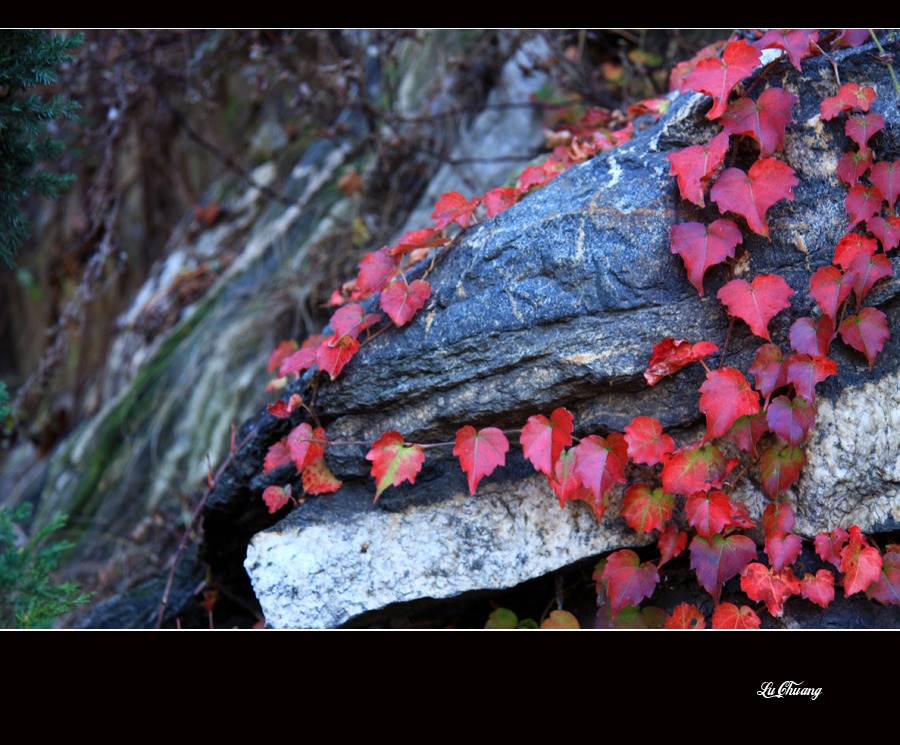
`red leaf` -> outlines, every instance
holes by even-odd
[[[382,293],[380,297],[380,305],[397,326],[403,326],[413,318],[416,312],[422,308],[430,296],[431,292],[431,286],[427,281],[418,279],[408,284],[402,280],[397,280],[391,283]]]
[[[889,209],[893,211],[895,202],[900,192],[900,160],[896,160],[891,163],[884,162],[880,162],[874,165],[870,177],[872,181],[879,189],[884,197],[887,201]]]
[[[794,387],[798,395],[811,402],[815,399],[815,386],[837,372],[837,363],[827,357],[821,356],[810,356],[806,354],[794,354],[785,363],[786,375],[787,379]]]
[[[706,628],[706,623],[704,615],[693,605],[683,602],[674,609],[671,615],[667,619],[665,625],[665,629],[688,630],[698,630]]]
[[[849,117],[845,125],[846,134],[863,150],[867,148],[869,139],[875,134],[883,129],[885,124],[884,118],[880,114],[874,113],[869,113],[864,116],[855,116]]]
[[[359,349],[359,342],[351,336],[334,334],[323,341],[316,351],[316,358],[320,368],[329,374],[330,379],[335,380],[342,370]]]
[[[324,457],[320,457],[306,465],[301,474],[304,492],[314,495],[335,493],[342,485],[342,481],[338,480],[325,462]]]
[[[860,310],[858,314],[845,318],[838,330],[843,341],[853,348],[865,355],[871,368],[877,356],[883,348],[885,341],[890,338],[886,314],[875,308],[867,307]]]
[[[661,476],[664,492],[685,495],[715,487],[720,487],[726,472],[726,461],[719,449],[712,444],[701,447],[683,449],[665,457]]]
[[[781,447],[777,445],[766,449],[762,454],[760,464],[762,483],[765,493],[774,498],[779,494],[789,488],[799,477],[801,471],[806,462],[805,453],[800,448],[788,446]]]
[[[505,466],[505,456],[509,449],[509,444],[506,437],[500,429],[490,427],[482,429],[477,432],[474,427],[468,425],[458,430],[453,454],[459,457],[462,469],[467,475],[470,494],[474,495],[479,482],[483,476],[490,475],[497,466]]]
[[[857,184],[851,187],[845,200],[845,208],[851,219],[849,227],[851,229],[858,224],[869,220],[880,213],[883,200],[882,194],[877,186],[866,186],[862,184]]]
[[[810,292],[822,313],[834,320],[838,318],[838,309],[849,294],[852,288],[851,283],[845,282],[843,272],[835,266],[821,267],[810,277]]]
[[[364,297],[380,292],[388,283],[397,271],[398,265],[398,259],[390,256],[388,247],[383,247],[377,251],[368,253],[359,264],[360,270],[356,280],[356,289],[359,294]]]
[[[674,450],[674,442],[671,437],[663,432],[662,427],[658,420],[652,417],[644,416],[636,416],[625,429],[625,440],[628,446],[628,456],[634,461],[652,466],[662,461],[663,457]]]
[[[781,276],[772,274],[758,275],[751,284],[742,279],[732,280],[720,289],[716,296],[727,306],[729,315],[739,318],[747,323],[754,334],[769,341],[768,323],[777,313],[790,306],[789,298],[795,293]]]
[[[804,441],[808,433],[814,426],[817,412],[815,404],[798,395],[792,400],[785,396],[779,396],[770,402],[766,412],[767,421],[771,430],[789,445],[797,445]]]
[[[556,408],[549,419],[541,414],[529,417],[520,437],[524,455],[537,470],[551,477],[554,473],[555,465],[563,450],[571,444],[574,418],[566,408]]]
[[[269,447],[264,462],[264,473],[268,474],[277,468],[291,463],[291,456],[290,451],[287,446],[286,438],[283,439]]]
[[[464,196],[457,191],[442,194],[435,206],[432,216],[436,230],[440,230],[455,222],[462,228],[466,228],[475,221],[473,215],[479,204],[479,199],[466,200]]]
[[[553,477],[549,479],[550,484],[557,496],[561,507],[569,500],[579,500],[593,503],[593,496],[588,488],[584,486],[579,475],[575,471],[576,461],[575,454],[570,450],[564,450],[560,455],[556,463]],[[601,513],[597,521],[603,517]]]
[[[685,506],[685,511],[690,525],[696,529],[698,534],[710,540],[713,535],[721,533],[729,523],[736,508],[729,498],[721,491],[714,490],[707,493],[702,491],[695,492],[688,497]]]
[[[308,464],[324,456],[324,445],[326,438],[324,430],[320,428],[313,429],[309,424],[304,422],[293,429],[286,438],[286,443],[293,461],[298,471],[302,471]]]
[[[267,507],[270,514],[274,514],[284,507],[290,501],[291,495],[291,485],[289,484],[284,487],[272,485],[265,488],[262,497]]]
[[[791,63],[798,71],[802,71],[800,64],[801,60],[816,55],[817,51],[818,30],[810,29],[771,29],[752,45],[758,49],[779,48],[786,52]]]
[[[764,397],[768,398],[774,390],[787,384],[786,369],[783,363],[781,349],[775,344],[764,344],[758,349],[749,372],[754,376],[756,389],[760,391]]]
[[[795,518],[793,508],[789,505],[777,503],[767,505],[764,511],[762,522],[764,530],[767,536],[774,533],[778,533],[787,534],[792,530]]]
[[[782,150],[786,125],[792,121],[791,109],[798,100],[796,96],[780,88],[771,87],[764,90],[756,102],[744,96],[731,103],[722,118],[722,127],[727,134],[747,134],[757,141],[760,147],[760,158],[768,158],[777,150]]]
[[[871,149],[867,149],[862,151],[844,153],[839,162],[836,170],[836,174],[846,185],[851,187],[857,184],[862,177],[872,165],[873,161],[873,153]]]
[[[790,596],[801,593],[800,583],[789,568],[783,571],[776,571],[755,562],[748,565],[743,571],[741,581],[741,587],[750,599],[757,601],[764,601],[770,614],[775,617],[781,617],[783,613],[783,604]]]
[[[432,228],[425,228],[406,232],[395,246],[388,251],[388,255],[393,257],[397,256],[401,256],[421,248],[431,248],[445,245],[451,240],[442,235],[438,229]]]
[[[700,535],[695,535],[690,544],[691,561],[689,566],[696,571],[699,583],[712,595],[714,604],[718,604],[722,585],[729,579],[737,575],[752,561],[757,557],[756,546],[750,538],[742,535],[732,535],[726,538],[716,533],[710,540]]]
[[[491,190],[484,195],[483,202],[485,206],[487,218],[490,219],[519,201],[522,196],[522,192],[516,188],[512,188],[498,187]]]
[[[674,524],[670,524],[663,530],[659,534],[657,545],[660,551],[661,555],[657,565],[660,568],[674,558],[681,554],[687,544],[687,535],[684,531],[680,531]]]
[[[742,235],[736,224],[729,220],[719,218],[708,227],[700,223],[693,222],[673,225],[670,232],[671,246],[672,253],[680,255],[685,264],[689,280],[695,287],[700,295],[704,296],[703,279],[706,271],[711,267],[723,262],[728,258],[733,258],[735,254],[735,247],[742,242]]]
[[[769,431],[764,412],[758,412],[757,414],[739,417],[728,432],[727,436],[739,449],[757,456],[757,444],[761,437]]]
[[[671,518],[674,507],[674,496],[664,493],[662,488],[651,489],[647,484],[634,484],[625,491],[621,514],[631,528],[639,532],[648,532],[660,528]]]
[[[747,606],[743,606],[739,609],[732,603],[725,602],[718,605],[713,612],[712,623],[712,629],[746,629],[755,630],[760,628],[761,621],[755,612]]]
[[[608,558],[602,577],[608,580],[607,591],[612,604],[613,612],[617,612],[625,605],[637,605],[645,598],[650,597],[659,581],[659,576],[656,566],[649,562],[641,563],[639,557],[634,551],[624,549],[612,553]]]
[[[888,252],[900,245],[900,216],[890,216],[886,218],[877,216],[867,221],[867,226],[872,233],[876,236],[881,243],[884,251]]]
[[[882,558],[877,549],[868,545],[858,526],[853,525],[849,530],[849,542],[841,552],[841,571],[845,573],[844,582],[844,591],[846,597],[867,589],[871,584],[879,579],[882,573]]]
[[[298,350],[298,343],[294,340],[282,341],[275,350],[271,354],[268,365],[268,372],[272,372],[281,366],[282,361]]]
[[[893,274],[891,261],[883,254],[868,255],[860,254],[854,258],[846,272],[846,282],[852,286],[857,299],[857,308],[859,306],[875,283],[883,278],[889,277]]]
[[[817,321],[810,317],[804,317],[797,320],[792,324],[789,334],[790,346],[797,352],[814,356],[827,356],[831,342],[836,335],[831,315],[824,314]]]
[[[727,44],[722,59],[712,58],[701,60],[683,82],[683,89],[698,91],[711,96],[714,100],[714,105],[705,117],[709,120],[717,119],[725,111],[728,97],[733,89],[744,77],[748,76],[759,63],[760,53],[744,40],[738,40]]]
[[[627,445],[622,434],[612,432],[606,438],[596,435],[585,437],[573,450],[576,456],[576,470],[582,481],[592,492],[597,503],[601,503],[616,483],[625,483],[625,467],[627,463]]]
[[[366,459],[374,462],[370,473],[376,481],[376,496],[374,501],[377,502],[380,496],[388,486],[396,486],[405,481],[415,483],[416,477],[421,470],[425,460],[424,452],[419,445],[406,445],[401,434],[396,431],[389,431],[381,436],[374,444],[367,454]]]
[[[688,364],[701,360],[718,351],[718,347],[710,342],[700,342],[693,344],[684,340],[675,340],[668,336],[662,341],[655,345],[644,376],[650,386],[655,385],[661,379],[676,372]]]
[[[722,436],[727,432],[735,421],[741,416],[756,414],[760,409],[759,394],[753,390],[741,372],[733,368],[726,367],[710,371],[699,390],[701,394],[699,408],[706,415],[707,427],[703,442]]]
[[[882,564],[881,575],[867,588],[866,592],[868,599],[874,599],[884,604],[900,605],[900,547],[896,544],[890,544],[882,558]]]
[[[835,528],[830,535],[823,532],[816,535],[814,539],[814,544],[817,555],[823,560],[833,564],[836,568],[840,569],[841,560],[840,557],[841,551],[846,543],[849,539],[849,533],[845,530],[841,528]]]
[[[821,105],[821,118],[827,121],[845,111],[853,109],[864,113],[868,111],[876,96],[875,90],[870,87],[861,88],[858,84],[851,82],[842,86],[836,96],[824,99]]]
[[[670,176],[677,176],[679,190],[682,198],[701,207],[705,207],[704,190],[711,177],[724,162],[729,143],[729,136],[724,131],[705,144],[692,146],[667,154],[670,165]]]
[[[376,323],[382,318],[379,314],[366,314],[364,308],[356,303],[350,303],[341,307],[332,314],[330,323],[335,333],[341,336],[348,335],[357,340],[362,331]]]
[[[855,233],[848,233],[839,241],[835,248],[835,252],[832,264],[838,266],[845,270],[848,269],[851,264],[858,254],[864,253],[870,256],[874,254],[877,250],[877,243],[873,238]]]
[[[745,218],[751,230],[767,238],[769,233],[765,217],[767,210],[778,201],[782,199],[794,200],[792,188],[799,183],[792,168],[774,158],[756,160],[747,174],[736,168],[726,169],[718,178],[711,190],[711,198],[723,213],[728,210]]]
[[[767,535],[765,545],[765,549],[770,565],[775,572],[779,572],[796,561],[802,551],[802,542],[800,537],[794,534],[786,534],[778,532],[774,532]]]
[[[814,576],[808,572],[801,581],[801,596],[822,607],[827,608],[834,598],[834,577],[832,573],[825,569],[819,569]]]

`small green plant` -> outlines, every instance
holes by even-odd
[[[62,554],[72,546],[66,541],[46,543],[46,539],[65,525],[66,516],[58,515],[33,538],[28,540],[19,526],[31,517],[31,505],[23,504],[13,509],[0,507],[0,628],[48,628],[57,617],[73,610],[77,605],[88,601],[92,594],[83,594],[76,583],[55,584],[51,577]]]

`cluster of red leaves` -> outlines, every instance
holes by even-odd
[[[754,385],[736,368],[709,369],[698,393],[707,428],[703,440],[679,448],[654,417],[636,416],[624,431],[575,437],[574,417],[565,407],[529,417],[518,438],[525,458],[546,477],[562,508],[571,500],[588,502],[599,522],[630,467],[640,469],[651,478],[624,488],[621,514],[634,531],[657,534],[658,560],[642,562],[635,552],[621,549],[599,563],[596,573],[600,625],[704,628],[707,620],[696,607],[684,603],[669,616],[652,607],[637,607],[654,593],[661,566],[688,549],[691,567],[715,604],[713,628],[758,628],[761,621],[752,608],[719,601],[725,582],[739,575],[742,592],[777,617],[794,594],[826,608],[834,598],[835,574],[826,568],[798,579],[790,569],[801,552],[801,538],[793,533],[794,511],[779,499],[798,479],[806,457],[801,447],[816,420],[815,386],[838,370],[828,351],[837,334],[872,363],[889,335],[882,312],[859,306],[877,281],[892,274],[885,252],[900,245],[900,223],[892,214],[900,189],[900,162],[876,165],[868,142],[884,125],[880,116],[869,112],[875,91],[849,84],[821,105],[825,121],[849,112],[846,133],[860,151],[842,162],[838,175],[848,183],[847,211],[853,227],[865,223],[878,239],[851,232],[835,248],[834,266],[819,268],[809,282],[821,316],[796,320],[789,333],[792,354],[786,358],[768,334],[770,321],[789,306],[794,290],[777,274],[729,281],[716,294],[730,316],[746,323],[753,334],[765,340],[749,369]],[[768,31],[752,44],[737,40],[726,45],[720,57],[711,49],[678,73],[681,87],[706,93],[714,99],[707,119],[720,121],[724,130],[708,142],[668,155],[682,198],[705,209],[707,193],[720,213],[708,226],[696,221],[672,226],[672,252],[682,256],[690,281],[702,296],[706,270],[733,259],[744,238],[736,220],[768,239],[767,211],[779,200],[791,200],[798,181],[793,169],[778,159],[797,98],[780,88],[767,88],[754,99],[731,93],[759,65],[761,49],[780,48],[798,70],[802,60],[819,52],[815,30]],[[412,265],[455,240],[448,229],[464,230],[478,222],[481,209],[489,219],[574,164],[629,139],[631,127],[608,132],[609,116],[592,109],[581,123],[559,137],[550,159],[523,172],[514,188],[498,188],[468,200],[457,192],[444,193],[435,205],[431,227],[406,233],[397,244],[366,255],[356,278],[333,295],[332,335],[278,346],[269,363],[282,377],[317,366],[334,380],[359,348],[361,334],[384,320],[380,313],[366,313],[363,302],[378,294],[381,311],[398,327],[409,323],[430,298],[429,282],[407,277]],[[889,546],[883,557],[856,526],[815,537],[818,555],[841,571],[845,595],[864,591],[879,602],[900,604],[900,546]],[[267,452],[265,473],[292,463],[300,472],[306,494],[331,493],[341,486],[324,461],[325,431],[302,422]],[[768,566],[758,561],[756,544],[740,532],[756,525],[744,507],[727,496],[728,478],[740,460],[725,458],[720,439],[749,455],[759,470],[764,491],[773,499],[762,517]],[[453,449],[473,496],[482,480],[504,465],[511,444],[504,430],[466,425],[457,431]],[[378,500],[388,487],[415,482],[425,463],[424,449],[392,430],[375,441],[367,454]],[[714,343],[666,339],[655,346],[644,376],[650,386],[719,350]],[[733,137],[754,142],[760,156],[748,169],[723,168]],[[273,514],[295,498],[288,487],[267,486],[262,497]],[[297,393],[269,408],[274,416],[288,417],[305,403]],[[673,518],[680,506],[692,537]],[[858,313],[845,318],[851,291]],[[635,108],[634,115],[660,108]]]

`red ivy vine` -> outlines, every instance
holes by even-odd
[[[835,567],[797,578],[791,568],[801,552],[802,539],[792,532],[795,514],[783,495],[797,480],[806,460],[803,444],[816,421],[815,386],[838,371],[828,352],[836,338],[863,355],[871,368],[890,334],[884,312],[862,304],[875,283],[893,273],[888,253],[900,245],[900,220],[894,209],[900,190],[900,162],[877,162],[870,142],[884,126],[883,117],[869,110],[877,92],[852,82],[837,84],[835,95],[821,102],[821,120],[843,119],[845,132],[856,148],[842,157],[836,174],[847,186],[848,232],[835,247],[832,266],[819,268],[808,280],[819,315],[797,319],[790,328],[788,354],[770,340],[769,322],[789,306],[794,291],[779,274],[728,281],[716,294],[727,314],[762,340],[747,374],[730,366],[710,369],[705,361],[719,349],[713,342],[664,339],[652,350],[645,376],[649,386],[695,362],[707,369],[698,405],[707,422],[703,439],[678,447],[654,417],[638,416],[621,432],[576,438],[574,416],[564,408],[529,418],[520,431],[463,425],[450,443],[408,443],[400,432],[388,431],[373,443],[330,442],[314,411],[298,393],[269,407],[273,416],[288,417],[300,407],[310,417],[267,451],[264,472],[292,464],[300,471],[305,494],[331,494],[342,486],[324,461],[325,447],[364,443],[376,488],[375,501],[390,487],[417,480],[429,447],[452,446],[473,496],[480,482],[505,462],[511,436],[517,436],[525,458],[546,477],[561,506],[572,500],[587,502],[600,522],[618,486],[627,483],[626,472],[641,472],[647,479],[626,486],[620,512],[634,531],[657,534],[658,560],[642,562],[631,549],[616,551],[599,563],[595,573],[601,614],[612,625],[644,624],[677,628],[704,628],[707,620],[697,607],[683,603],[670,615],[640,604],[655,593],[661,567],[686,549],[699,583],[713,597],[713,628],[757,628],[761,622],[754,608],[719,601],[724,582],[739,575],[743,593],[778,618],[787,599],[796,595],[827,608],[838,584],[847,596],[862,592],[876,601],[900,605],[900,545],[889,545],[883,554],[855,526],[819,533],[813,542],[819,558]],[[778,87],[766,87],[754,98],[740,85],[752,75],[759,84],[770,67],[785,60],[799,71],[803,60],[824,53],[823,47],[857,46],[869,37],[856,31],[775,30],[709,47],[672,72],[672,87],[704,93],[714,101],[706,117],[723,129],[708,141],[667,155],[682,198],[702,209],[713,203],[718,213],[709,223],[689,222],[671,227],[671,251],[682,259],[689,280],[701,296],[709,268],[734,261],[746,229],[768,239],[767,211],[781,200],[791,200],[799,179],[781,154],[797,97]],[[430,298],[429,272],[468,227],[498,214],[574,165],[630,140],[637,115],[662,115],[669,103],[656,98],[629,108],[625,115],[593,109],[567,131],[544,164],[526,168],[513,188],[497,188],[468,200],[459,192],[444,193],[435,205],[430,226],[404,234],[396,245],[370,253],[361,261],[358,275],[332,294],[331,335],[278,345],[268,366],[281,380],[316,366],[334,381],[366,341],[385,328],[406,326]],[[757,525],[745,507],[727,494],[750,466],[760,470],[762,488],[771,500],[761,517],[768,566],[759,562],[756,544],[741,532]],[[290,486],[272,485],[261,495],[272,514],[294,499]],[[750,168],[725,167],[729,154],[739,147],[756,153]],[[763,50],[782,50],[783,55],[760,70]],[[728,442],[746,456],[728,460],[721,446]],[[692,537],[672,518],[682,505]],[[361,303],[376,296],[381,313],[367,313]],[[420,278],[409,280],[410,269],[430,261]]]

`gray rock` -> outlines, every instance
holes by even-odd
[[[391,429],[416,442],[449,441],[463,424],[519,428],[530,415],[565,405],[575,416],[577,436],[621,431],[637,415],[655,415],[680,446],[697,439],[703,431],[698,402],[703,370],[689,368],[649,389],[642,376],[654,345],[665,337],[728,344],[724,364],[746,371],[760,342],[740,320],[732,328],[715,292],[731,278],[723,266],[707,272],[704,298],[688,283],[682,262],[669,251],[669,229],[673,223],[713,218],[679,199],[665,154],[709,139],[708,98],[693,94],[677,97],[664,120],[646,127],[628,144],[573,169],[495,219],[469,230],[429,278],[434,290],[428,304],[407,329],[383,334],[361,351],[335,383],[321,386],[316,407],[331,440],[373,440]],[[640,539],[615,517],[618,498],[599,528],[583,503],[560,511],[550,487],[512,452],[507,466],[482,481],[477,497],[468,497],[464,477],[448,447],[431,450],[415,484],[388,489],[376,507],[365,447],[332,447],[326,457],[346,485],[337,497],[307,501],[278,526],[253,538],[246,567],[269,624],[280,627],[329,627],[390,603],[512,585],[605,550],[634,544]],[[894,426],[898,351],[889,341],[871,372],[863,358],[837,341],[832,348],[840,373],[820,386],[819,425],[807,448],[809,464],[790,496],[798,513],[798,530],[806,534],[857,523],[866,532],[898,528],[897,474],[900,469]],[[779,314],[769,326],[773,341],[787,350],[790,323],[814,311],[807,284],[812,271],[830,263],[834,246],[847,230],[844,188],[833,172],[847,146],[842,121],[820,122],[820,100],[836,91],[831,64],[820,58],[805,61],[802,77],[786,62],[770,71],[768,83],[786,88],[799,97],[783,154],[798,175],[794,201],[781,201],[767,212],[771,240],[744,233],[743,259],[734,274],[780,273],[795,291],[790,311]],[[880,92],[875,108],[888,122],[875,147],[878,160],[898,158],[898,116],[888,72],[863,48],[835,54],[843,80],[873,86]],[[898,328],[897,282],[887,279],[866,301],[887,313],[892,328]],[[751,471],[735,492],[759,516],[765,499]],[[252,482],[257,489],[286,478],[278,473]],[[284,431],[268,430],[269,444]]]

